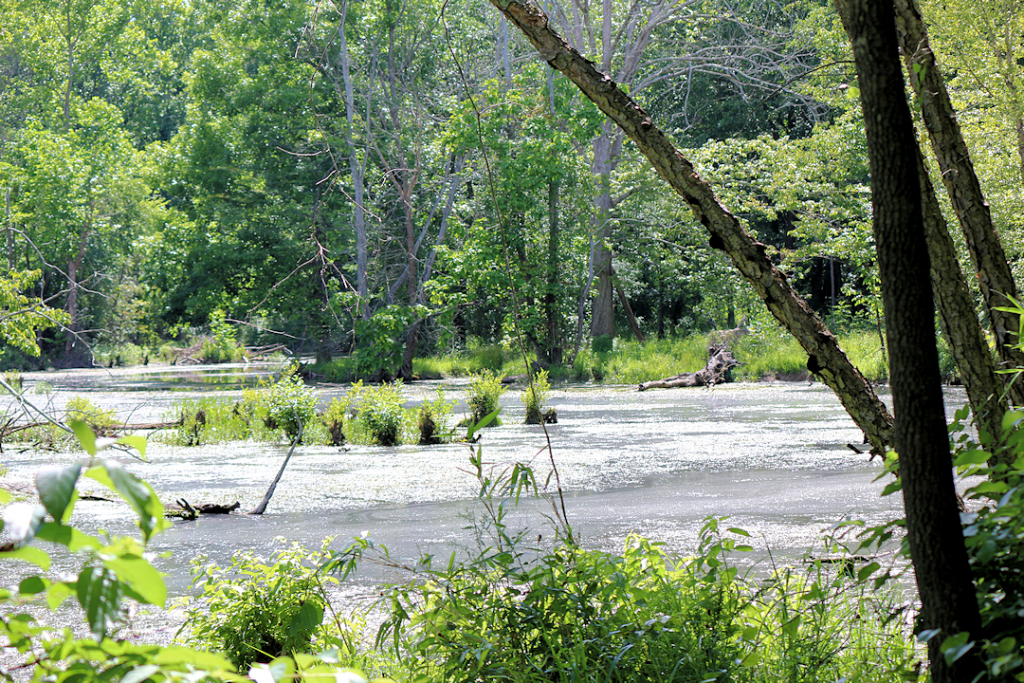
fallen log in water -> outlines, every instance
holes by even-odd
[[[127,431],[152,430],[165,429],[183,426],[183,417],[177,420],[166,422],[140,423],[125,423],[106,426],[90,426],[98,436],[107,437],[120,436],[120,432]],[[42,421],[16,425],[0,425],[0,442],[16,433],[38,427],[45,427],[54,423],[46,421]]]
[[[669,388],[710,386],[731,381],[728,371],[742,364],[735,359],[728,347],[712,347],[709,351],[709,359],[706,365],[702,370],[692,373],[682,373],[678,375],[658,380],[641,383],[638,387],[638,391],[644,391],[655,388]]]

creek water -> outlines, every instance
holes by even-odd
[[[665,544],[670,551],[683,554],[693,549],[706,516],[730,516],[728,525],[747,529],[757,557],[795,557],[819,543],[822,534],[849,517],[875,522],[900,515],[900,496],[882,498],[881,463],[848,448],[863,438],[829,389],[819,384],[726,384],[718,387],[637,392],[634,387],[571,385],[556,387],[547,403],[557,409],[559,422],[546,428],[522,425],[523,408],[515,388],[502,397],[504,426],[485,430],[479,446],[487,463],[528,462],[543,483],[552,471],[546,445],[550,441],[569,521],[585,546],[618,551],[629,534],[637,533]],[[469,463],[469,445],[421,446],[298,447],[264,516],[209,516],[176,525],[157,539],[155,564],[165,573],[172,596],[187,591],[189,559],[202,554],[223,564],[235,550],[250,549],[266,557],[286,539],[313,548],[331,536],[337,549],[364,532],[402,559],[426,552],[443,556],[474,543],[473,518],[482,512]],[[232,398],[276,368],[256,365],[206,368],[146,368],[26,374],[29,400],[56,410],[78,393],[134,422],[168,419],[183,397],[213,394]],[[288,451],[286,445],[243,443],[184,448],[162,443],[153,437],[146,462],[118,455],[129,469],[150,483],[166,503],[183,497],[194,504],[240,502],[242,511],[256,507]],[[72,521],[90,531],[102,528],[114,534],[132,533],[133,517],[124,503],[78,502]],[[8,480],[29,481],[40,466],[75,462],[81,455],[22,450],[7,445],[2,457]],[[514,522],[550,535],[547,502],[524,502]],[[424,382],[404,387],[411,406],[430,396],[438,383]],[[445,383],[449,398],[465,398],[465,383]],[[346,391],[341,386],[320,389],[323,402]],[[369,570],[355,580],[367,583],[379,582],[381,573]],[[51,393],[31,394],[31,388],[45,382]],[[953,394],[948,401],[954,408],[964,398]]]

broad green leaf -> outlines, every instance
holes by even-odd
[[[139,523],[144,539],[148,542],[152,535],[163,528],[163,506],[149,485],[128,472],[119,462],[104,459],[99,465],[87,471],[87,476],[116,491],[139,515]]]
[[[51,609],[56,609],[69,597],[76,594],[77,584],[65,582],[60,582],[51,585],[47,591],[47,603]]]
[[[987,462],[990,456],[987,452],[979,450],[970,450],[959,454],[954,461],[955,466],[962,466],[983,464]]]
[[[95,456],[97,451],[96,444],[96,437],[92,429],[84,422],[75,420],[71,422],[70,427],[75,434],[82,448],[91,456]]]
[[[141,683],[157,672],[162,668],[154,664],[147,664],[136,668],[131,671],[121,679],[121,683]]]
[[[68,468],[52,467],[47,467],[40,470],[36,475],[36,487],[39,493],[40,500],[53,519],[58,522],[62,521],[68,508],[73,502],[76,484],[81,473],[81,465],[77,464]]]
[[[70,551],[75,552],[85,548],[99,548],[103,546],[98,538],[86,534],[73,527],[53,522],[47,522],[42,525],[36,534],[36,538],[66,546]]]
[[[37,576],[31,576],[21,581],[19,585],[19,593],[22,595],[36,595],[46,590],[50,582],[45,578]]]
[[[0,560],[13,559],[28,561],[38,566],[45,571],[50,569],[50,557],[46,552],[38,548],[26,546],[8,551],[0,551]]]
[[[947,637],[939,647],[942,652],[947,665],[951,665],[973,648],[974,642],[969,640],[969,634],[964,631],[953,636]]]
[[[495,410],[481,419],[477,424],[468,426],[467,440],[472,440],[474,434],[479,430],[484,428],[496,419],[501,410],[500,407]]]
[[[235,667],[226,659],[220,655],[200,651],[183,647],[166,647],[161,649],[153,659],[153,663],[168,667],[174,667],[184,665],[190,665],[196,668],[210,671],[215,670],[221,670],[234,671]]]
[[[732,527],[727,529],[729,532],[740,535],[746,537],[750,536],[749,532],[743,529],[735,527]]]
[[[308,601],[303,603],[299,610],[293,617],[289,629],[289,635],[293,636],[302,633],[309,633],[315,630],[322,623],[324,614],[323,608],[319,605],[313,602]]]
[[[798,615],[780,625],[783,633],[792,638],[796,637],[798,633],[801,621],[801,617]]]
[[[146,437],[135,435],[130,435],[128,436],[123,436],[117,439],[116,443],[128,446],[139,452],[141,458],[145,461],[146,455],[146,448],[148,443]]]
[[[740,662],[741,666],[750,668],[756,666],[761,660],[762,655],[758,652],[751,652],[743,658]]]
[[[145,559],[136,555],[125,555],[104,561],[105,566],[115,574],[119,580],[129,584],[134,592],[138,594],[147,603],[163,607],[166,602],[167,593],[165,583],[159,572]]]
[[[79,576],[76,588],[79,602],[85,612],[91,630],[97,638],[102,638],[114,624],[119,611],[121,599],[121,587],[112,573],[104,568],[91,566],[83,569]]]

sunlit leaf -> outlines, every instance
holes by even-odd
[[[38,548],[26,546],[7,551],[0,551],[0,559],[16,559],[30,562],[38,566],[45,571],[50,569],[50,557],[46,552]]]
[[[83,449],[93,457],[97,453],[96,443],[96,436],[92,429],[84,422],[76,420],[71,422],[70,426]]]
[[[103,545],[98,538],[88,535],[73,527],[53,522],[48,522],[43,524],[37,532],[36,538],[66,546],[70,551],[75,552],[87,548],[98,548]]]
[[[144,558],[134,555],[126,555],[104,560],[104,565],[116,575],[118,579],[129,584],[134,592],[140,596],[144,602],[162,607],[166,604],[167,591],[165,583],[159,572]]]
[[[120,608],[121,596],[121,587],[112,573],[103,567],[85,567],[80,573],[76,587],[78,600],[84,611],[91,630],[97,638],[103,637],[114,624]]]

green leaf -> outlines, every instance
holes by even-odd
[[[735,527],[732,527],[727,529],[729,532],[740,535],[746,537],[750,537],[750,533],[743,529]]]
[[[28,546],[9,551],[0,551],[0,559],[16,559],[30,562],[38,566],[45,571],[49,570],[50,566],[50,557],[46,552],[38,548]]]
[[[154,674],[160,671],[161,667],[154,664],[148,664],[135,668],[121,679],[121,683],[141,683]]]
[[[139,525],[145,541],[149,541],[153,534],[164,528],[163,521],[163,506],[149,485],[128,472],[120,463],[112,460],[105,460],[86,472],[87,476],[116,491],[139,515]]]
[[[91,630],[98,640],[104,637],[115,622],[119,611],[121,598],[121,587],[112,573],[103,567],[84,567],[79,575],[76,587],[78,600],[84,611]]]
[[[145,437],[136,435],[129,435],[117,438],[116,443],[128,446],[139,452],[141,458],[145,461],[146,455],[146,449],[148,442]]]
[[[36,595],[45,591],[49,585],[49,581],[39,576],[31,576],[21,581],[19,585],[19,593],[22,595]]]
[[[479,430],[484,428],[496,419],[502,408],[498,408],[482,418],[477,424],[468,426],[467,440],[472,440],[474,434]]]
[[[302,633],[310,633],[320,626],[323,620],[324,611],[321,605],[311,601],[307,601],[301,605],[300,609],[293,617],[288,632],[291,637]]]
[[[880,568],[880,565],[876,562],[872,562],[867,565],[861,568],[858,572],[858,580],[863,581],[870,577],[874,572]]]
[[[740,662],[741,666],[749,668],[757,665],[761,660],[762,655],[758,652],[751,652],[744,657]]]
[[[12,497],[11,493],[5,490],[0,489],[0,504],[4,504],[9,503]]]
[[[954,461],[954,465],[959,467],[963,466],[983,464],[987,462],[990,456],[987,452],[979,450],[974,450],[972,449],[959,454]]]
[[[796,637],[798,633],[801,621],[801,617],[798,615],[785,622],[781,625],[781,629],[784,634],[792,638]]]
[[[225,658],[217,654],[204,652],[184,647],[165,647],[160,649],[152,661],[156,664],[167,667],[175,667],[183,665],[189,665],[196,668],[209,671],[216,670],[224,670],[233,671],[235,667]]]
[[[81,465],[77,464],[68,468],[52,467],[47,467],[40,470],[36,475],[36,487],[39,493],[40,500],[55,521],[60,522],[64,520],[66,512],[73,502],[76,484],[81,473]]]
[[[139,595],[146,603],[163,607],[166,602],[167,592],[165,583],[160,573],[145,559],[136,555],[125,555],[112,559],[104,559],[104,565],[116,575],[118,579],[130,585],[133,591]]]
[[[76,420],[71,422],[71,428],[83,449],[91,456],[95,456],[97,451],[96,444],[96,438],[92,429],[84,422]]]
[[[969,640],[969,633],[965,632],[961,632],[953,636],[947,637],[939,647],[942,652],[947,665],[951,665],[973,648],[974,642]]]
[[[85,534],[77,529],[69,526],[52,522],[47,522],[42,525],[36,535],[38,539],[63,545],[73,552],[88,548],[98,549],[103,546],[98,538]]]
[[[51,585],[47,591],[47,603],[51,609],[56,609],[69,597],[76,594],[77,584],[65,582],[60,582]]]

